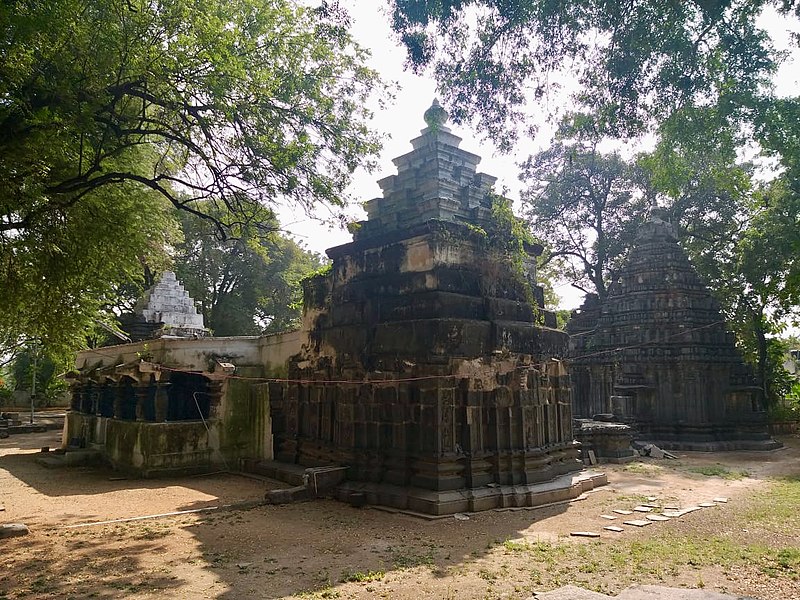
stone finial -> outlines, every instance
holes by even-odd
[[[445,124],[449,120],[449,115],[445,109],[439,103],[438,99],[434,99],[430,107],[424,113],[423,117],[428,127],[433,130],[443,129]]]
[[[668,223],[670,222],[669,214],[667,210],[663,208],[655,206],[651,209],[650,214],[650,220],[658,222],[660,221]]]
[[[645,222],[640,228],[637,238],[641,240],[657,237],[666,237],[672,239],[677,239],[677,235],[675,229],[671,223],[669,213],[666,209],[657,206],[651,208],[649,216]]]

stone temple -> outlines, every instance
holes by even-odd
[[[460,140],[444,126],[445,112],[435,104],[426,113],[427,128],[412,143],[413,151],[394,160],[399,172],[380,181],[384,196],[367,203],[368,220],[360,225],[353,242],[327,251],[333,262],[331,273],[308,281],[305,292],[305,327],[310,338],[300,354],[290,359],[287,397],[273,404],[276,458],[290,463],[349,465],[347,490],[364,494],[374,502],[425,512],[442,513],[537,503],[536,490],[531,486],[580,469],[572,433],[569,380],[561,358],[567,350],[567,335],[539,324],[544,312],[540,287],[533,294],[506,255],[491,248],[491,241],[479,228],[492,229],[492,177],[475,171],[480,157],[458,148]]]
[[[458,147],[461,140],[445,126],[447,115],[436,102],[424,115],[428,125],[412,143],[412,151],[394,160],[398,172],[380,181],[384,196],[367,203],[368,219],[359,225],[352,243],[327,250],[333,262],[330,272],[305,281],[303,327],[298,331],[259,337],[157,339],[79,353],[73,379],[73,404],[65,430],[65,444],[96,448],[115,467],[150,476],[161,472],[243,467],[267,473],[312,472],[316,492],[317,475],[335,468],[347,478],[334,490],[338,498],[433,514],[541,504],[573,498],[606,480],[603,474],[583,471],[573,437],[569,377],[564,360],[569,336],[553,328],[554,315],[545,310],[530,256],[514,260],[494,244],[493,177],[476,171],[480,158]],[[529,253],[541,252],[541,247],[527,246]],[[184,325],[196,329],[190,316]]]
[[[172,271],[165,271],[158,282],[146,291],[136,304],[132,314],[124,315],[121,319],[122,324],[133,340],[138,340],[159,337],[204,337],[208,332],[204,326],[203,316],[198,312],[193,300]]]
[[[641,229],[619,279],[611,285],[605,303],[591,294],[566,327],[571,336],[571,377],[573,389],[573,407],[576,417],[590,418],[595,415],[611,413],[619,420],[632,424],[641,438],[668,449],[707,450],[738,449],[772,449],[780,445],[769,437],[761,389],[735,346],[733,334],[727,330],[717,303],[678,244],[674,231],[660,210],[654,210],[651,219]]]

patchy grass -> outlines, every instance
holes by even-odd
[[[577,572],[588,574],[613,572],[618,574],[621,581],[631,582],[638,581],[643,577],[652,577],[659,580],[665,580],[690,570],[699,570],[706,567],[732,568],[738,565],[755,565],[762,573],[774,577],[787,577],[794,580],[800,578],[800,548],[788,548],[776,549],[761,545],[741,545],[726,537],[716,536],[706,538],[670,535],[665,532],[646,540],[620,541],[612,543],[596,542],[589,544],[534,542],[510,540],[503,544],[506,552],[529,554],[532,563],[538,565],[556,581],[567,578],[575,567],[561,567],[561,565],[577,565]]]
[[[746,514],[747,521],[771,531],[795,536],[800,527],[800,477],[775,480],[766,491],[756,494],[754,504]]]
[[[342,573],[341,582],[350,582],[367,583],[381,580],[385,575],[385,571],[370,571],[364,572],[360,571],[352,572],[346,571]]]
[[[728,480],[736,480],[745,478],[750,476],[749,472],[745,470],[733,470],[728,468],[723,465],[718,463],[719,464],[691,467],[685,469],[689,472],[699,474],[706,476],[716,476]]]
[[[643,462],[632,462],[623,467],[623,472],[630,473],[651,476],[656,476],[662,473],[666,469],[662,466]]]
[[[393,567],[397,569],[410,569],[419,566],[433,566],[435,561],[435,556],[436,548],[435,544],[424,544],[418,547],[405,546],[396,546],[387,548],[390,554]]]

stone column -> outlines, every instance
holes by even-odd
[[[169,397],[168,393],[170,382],[160,381],[154,385],[156,385],[155,403],[155,422],[167,422],[169,403]]]
[[[136,401],[135,414],[136,421],[146,421],[146,411],[145,406],[148,401],[150,392],[150,386],[146,384],[144,385],[139,385],[134,388],[135,390]]]

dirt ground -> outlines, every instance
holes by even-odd
[[[111,470],[84,467],[50,470],[33,462],[40,446],[58,446],[58,433],[14,435],[0,443],[0,522],[23,522],[31,528],[30,536],[0,540],[0,598],[394,598],[418,600],[428,598],[528,598],[532,594],[570,583],[612,594],[636,582],[705,588],[766,599],[800,600],[800,437],[783,437],[785,448],[773,452],[683,453],[677,461],[647,459],[627,465],[601,465],[611,482],[579,501],[548,508],[483,512],[460,519],[427,520],[368,507],[360,509],[329,500],[237,510],[222,509],[133,521],[76,527],[101,521],[213,507],[262,498],[265,490],[280,484],[229,474],[153,480],[122,479]],[[600,517],[616,508],[629,509],[655,496],[654,504],[688,506],[722,496],[729,502],[639,529],[626,526],[622,534],[602,530],[611,522]],[[572,531],[600,531],[598,539],[569,537]]]

